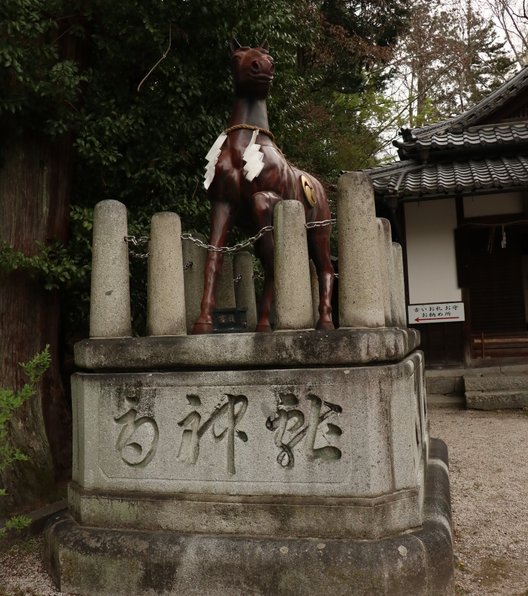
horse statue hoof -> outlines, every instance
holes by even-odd
[[[268,324],[257,324],[256,328],[255,329],[256,332],[271,332],[272,330],[270,325]]]
[[[213,329],[213,327],[212,323],[206,323],[196,322],[193,326],[192,330],[192,334],[194,335],[201,334],[207,334],[212,333]]]
[[[321,330],[331,330],[335,329],[335,327],[332,321],[325,321],[319,320],[316,325],[316,329]]]

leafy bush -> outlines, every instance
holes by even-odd
[[[21,365],[26,375],[28,380],[20,390],[16,391],[6,388],[0,388],[0,473],[17,461],[27,461],[27,456],[21,451],[10,444],[9,437],[9,422],[14,412],[18,408],[26,401],[35,395],[40,380],[45,372],[49,367],[51,360],[48,345],[42,351],[37,354],[28,362]],[[6,521],[5,528],[0,528],[0,538],[10,529],[20,529],[29,525],[30,519],[25,516],[15,516]],[[5,489],[0,488],[0,497],[6,494]]]

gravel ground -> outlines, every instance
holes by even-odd
[[[431,436],[443,439],[449,446],[451,488],[455,545],[455,572],[456,594],[489,595],[528,595],[528,464],[526,457],[528,450],[528,412],[482,412],[448,408],[429,408]],[[41,564],[42,541],[40,537],[19,542],[4,549],[0,556],[0,596],[53,596],[58,595]]]
[[[457,594],[488,595],[528,595],[528,435],[528,412],[518,411],[486,412],[437,408],[430,408],[431,435],[443,439],[448,445],[455,548],[455,582]]]

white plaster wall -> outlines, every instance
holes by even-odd
[[[406,203],[404,208],[406,232],[407,261],[409,284],[409,304],[461,301],[461,291],[457,285],[455,244],[454,237],[454,230],[456,226],[456,210],[454,198],[429,201]]]
[[[464,207],[464,217],[467,218],[488,216],[502,214],[514,214],[523,212],[523,200],[520,192],[512,193],[485,195],[470,197],[464,197],[463,201]]]

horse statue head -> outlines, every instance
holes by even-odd
[[[273,80],[275,69],[274,61],[269,52],[269,45],[266,40],[256,48],[245,47],[240,45],[234,38],[230,44],[234,87],[235,95],[241,97],[264,99],[268,96]]]

